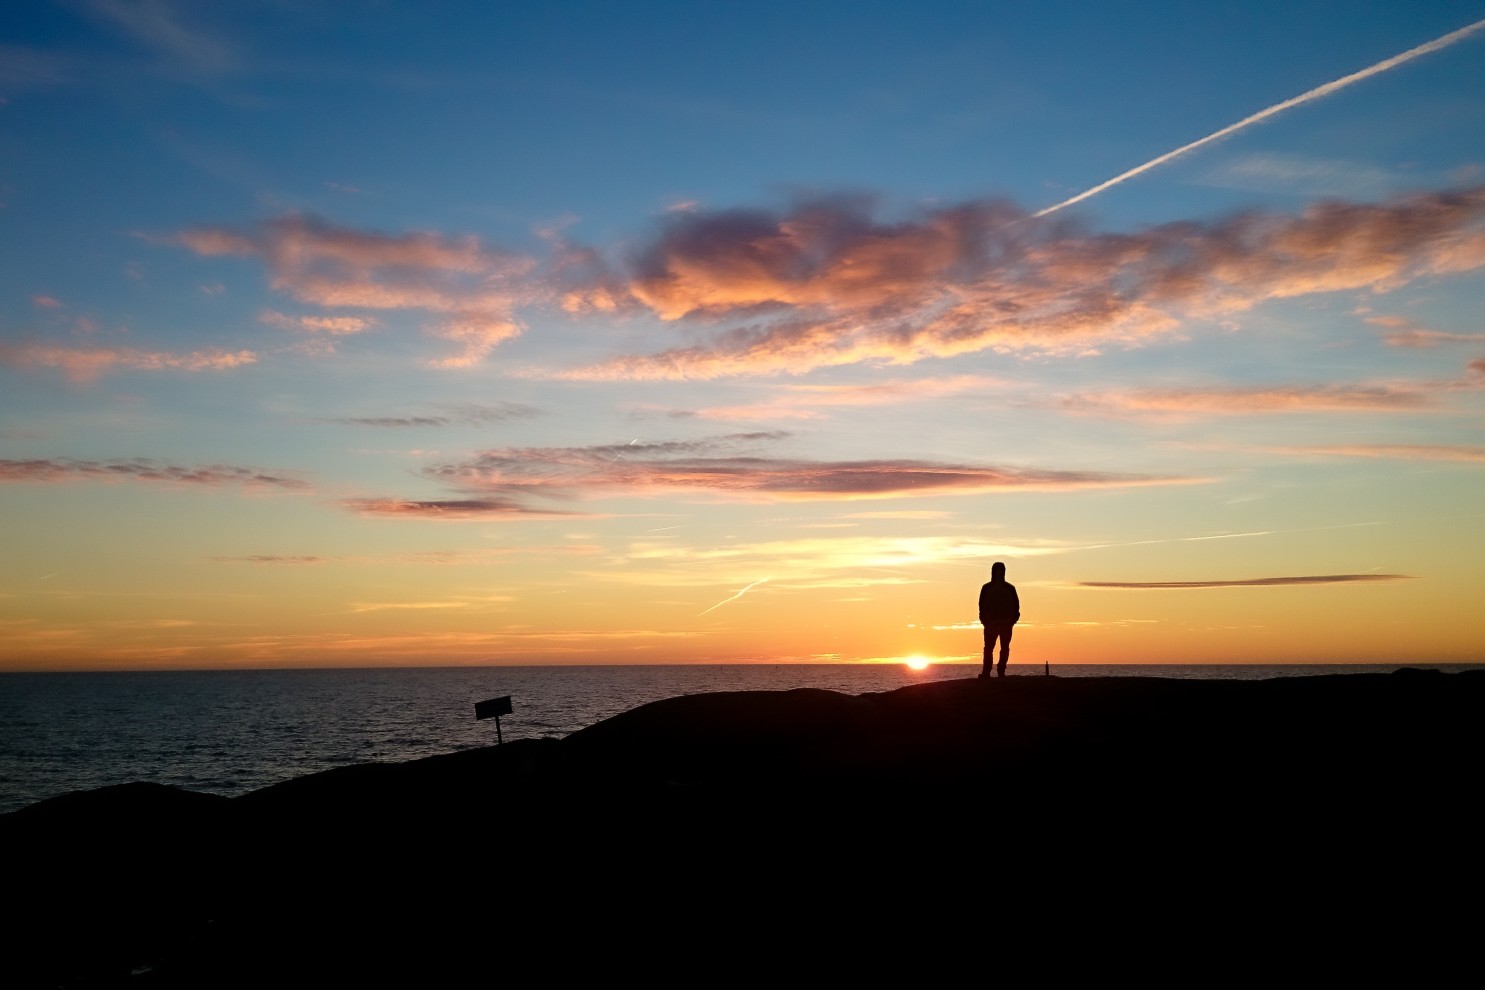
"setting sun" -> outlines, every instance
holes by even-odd
[[[909,668],[913,670],[922,670],[927,668],[931,662],[928,658],[920,654],[916,654],[904,658],[904,664]]]

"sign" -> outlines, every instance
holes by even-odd
[[[475,716],[478,720],[512,714],[511,696],[504,696],[475,703]]]

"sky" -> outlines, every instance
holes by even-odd
[[[34,0],[0,10],[0,670],[466,665],[980,661],[977,590],[1001,560],[1023,603],[1010,666],[1084,663],[1439,663],[1485,658],[1485,2],[868,2],[756,3]]]

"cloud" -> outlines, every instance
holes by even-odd
[[[1156,389],[1073,396],[1061,399],[1060,407],[1071,412],[1104,413],[1110,412],[1153,413],[1253,414],[1257,413],[1403,411],[1426,409],[1434,403],[1433,397],[1420,389],[1389,386],[1365,387],[1344,385],[1239,386],[1219,389]]]
[[[38,308],[60,308],[65,305],[56,298],[49,295],[40,294],[32,296],[31,301],[33,305]]]
[[[207,371],[233,368],[255,363],[258,358],[254,352],[246,350],[231,352],[218,349],[211,349],[182,353],[146,351],[130,347],[65,347],[40,343],[20,344],[0,344],[0,364],[24,368],[47,367],[60,368],[69,379],[78,382],[89,382],[113,370],[148,370]]]
[[[1363,574],[1350,574],[1261,578],[1237,580],[1184,581],[1172,582],[1078,582],[1079,587],[1145,590],[1226,588],[1231,587],[1260,587],[1389,581],[1414,579],[1413,575],[1367,573]]]
[[[760,402],[741,405],[709,407],[695,410],[697,418],[716,420],[762,420],[823,418],[825,409],[896,404],[934,400],[967,392],[987,392],[1004,383],[1000,380],[978,375],[959,375],[950,377],[909,380],[892,380],[871,385],[777,385],[769,387],[770,398]]]
[[[58,85],[69,81],[69,58],[58,53],[30,47],[10,44],[0,44],[0,88],[8,92]]]
[[[495,448],[467,460],[428,467],[424,474],[461,491],[491,493],[517,499],[535,496],[562,498],[611,494],[693,493],[758,502],[829,499],[838,500],[892,498],[947,494],[977,494],[1009,490],[1042,491],[1189,483],[1195,478],[1024,468],[905,459],[830,461],[759,456],[743,452],[750,446],[787,437],[781,432],[735,434],[684,441],[651,441],[564,448]]]
[[[459,520],[475,519],[488,520],[498,518],[567,517],[578,515],[574,513],[528,508],[516,500],[492,498],[430,500],[413,500],[389,498],[353,498],[340,500],[339,504],[362,515]]]
[[[536,407],[514,402],[499,402],[491,404],[458,404],[447,406],[448,412],[440,415],[370,417],[345,417],[325,418],[318,421],[341,424],[397,428],[408,427],[439,427],[460,424],[481,426],[486,424],[527,418],[538,415],[539,411]]]
[[[578,380],[703,379],[736,374],[803,373],[819,367],[859,363],[898,364],[987,350],[1002,352],[1083,353],[1107,344],[1131,346],[1187,328],[1193,319],[1225,318],[1266,301],[1346,290],[1387,291],[1415,278],[1485,267],[1485,185],[1461,191],[1420,194],[1380,203],[1321,202],[1297,214],[1244,213],[1214,221],[1170,223],[1132,234],[1090,233],[1062,221],[1036,221],[1006,202],[978,202],[930,210],[896,223],[878,219],[873,202],[858,196],[804,201],[784,210],[695,211],[664,216],[654,237],[621,265],[589,265],[587,286],[567,290],[564,304],[575,313],[649,313],[664,321],[719,328],[698,343],[648,355],[622,356],[560,375]]]
[[[1208,171],[1199,181],[1209,186],[1246,191],[1268,192],[1281,191],[1294,195],[1366,197],[1386,194],[1396,185],[1397,177],[1383,169],[1350,161],[1317,159],[1299,155],[1269,152],[1240,155]]]
[[[473,236],[452,237],[434,233],[379,234],[337,227],[309,215],[289,214],[262,222],[245,231],[221,226],[185,230],[167,239],[204,256],[261,257],[269,271],[271,287],[299,301],[329,309],[414,310],[438,315],[426,332],[459,344],[458,352],[432,363],[445,367],[465,366],[482,360],[499,343],[522,332],[513,308],[529,286],[520,280],[533,266],[532,260],[485,245]],[[305,328],[345,332],[332,327],[353,325],[332,323],[310,328],[301,316],[284,318]]]
[[[288,474],[274,474],[251,468],[223,465],[179,466],[144,458],[125,460],[85,460],[66,458],[42,459],[0,459],[0,483],[20,482],[63,483],[86,481],[141,481],[173,486],[196,486],[219,487],[238,485],[250,488],[276,488],[299,491],[311,488],[307,482]]]
[[[566,543],[557,545],[491,547],[469,550],[439,550],[363,555],[294,555],[272,554],[220,555],[209,557],[213,562],[295,566],[337,564],[358,566],[393,563],[437,566],[454,565],[483,565],[517,556],[532,556],[549,557],[566,555],[589,556],[600,552],[595,545]]]
[[[1404,460],[1447,461],[1471,463],[1485,463],[1485,446],[1472,445],[1374,444],[1351,444],[1347,445],[1315,446],[1280,449],[1284,453],[1312,454]]]
[[[215,73],[230,70],[236,66],[237,59],[225,43],[204,31],[184,23],[173,5],[163,0],[90,0],[92,9],[122,27],[130,35],[169,58],[172,62],[200,71]]]
[[[283,329],[326,332],[337,335],[358,333],[378,325],[377,321],[371,318],[343,316],[335,317],[291,316],[271,310],[266,310],[259,314],[260,322]]]
[[[1431,348],[1450,343],[1477,343],[1485,341],[1485,333],[1457,333],[1434,330],[1420,327],[1412,321],[1402,317],[1384,315],[1367,318],[1366,322],[1387,328],[1389,332],[1383,335],[1383,340],[1389,346],[1415,348]]]

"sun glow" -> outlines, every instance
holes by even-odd
[[[903,662],[909,669],[916,670],[924,670],[930,665],[931,661],[926,657],[920,654],[916,654],[904,658]]]

